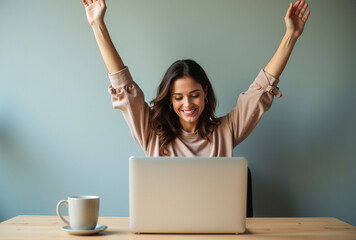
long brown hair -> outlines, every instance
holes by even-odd
[[[159,137],[159,154],[162,156],[169,155],[168,144],[170,143],[179,135],[181,128],[179,117],[169,106],[171,102],[171,97],[170,88],[172,83],[177,79],[188,76],[192,78],[200,84],[204,90],[207,86],[207,102],[203,111],[199,118],[198,127],[198,134],[203,138],[210,140],[210,135],[220,123],[220,119],[215,117],[216,99],[212,86],[205,72],[201,66],[193,60],[188,59],[186,60],[178,60],[171,65],[166,72],[158,88],[156,98],[149,103],[153,104],[152,109],[152,114],[151,125],[154,131]]]

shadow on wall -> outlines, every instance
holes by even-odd
[[[281,183],[269,179],[267,175],[260,175],[253,178],[253,199],[254,211],[255,217],[285,217],[294,216],[298,215],[298,211],[294,203],[293,197],[291,193],[287,187],[281,185]]]
[[[263,149],[263,156],[259,155],[258,167],[252,168],[253,174],[254,207],[256,216],[269,216],[273,217],[284,216],[295,216],[326,215],[339,217],[343,216],[343,209],[348,206],[340,206],[343,198],[356,198],[351,190],[355,188],[352,183],[346,180],[355,172],[348,166],[352,153],[345,153],[345,148],[355,151],[352,147],[354,127],[354,117],[343,117],[348,110],[338,107],[337,99],[334,106],[320,106],[316,104],[308,109],[304,108],[302,117],[300,111],[288,112],[280,110],[276,110],[278,116],[283,116],[283,119],[276,119],[266,114],[256,139],[256,149]],[[270,141],[266,149],[266,138]],[[346,205],[351,202],[344,200]],[[275,144],[270,142],[275,140]],[[347,196],[348,191],[351,195]]]
[[[28,205],[33,206],[38,199],[35,197],[41,186],[40,183],[43,182],[43,166],[40,165],[32,151],[28,151],[21,139],[16,137],[16,132],[13,128],[11,118],[11,114],[4,114],[5,117],[0,121],[0,193],[0,222],[19,214],[29,214],[26,210]],[[15,208],[17,212],[13,212]],[[34,213],[37,209],[33,209]],[[26,195],[26,201],[24,198]]]

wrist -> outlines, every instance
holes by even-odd
[[[296,42],[298,38],[298,37],[293,34],[293,32],[287,31],[286,30],[285,36],[284,34],[283,41],[284,41],[289,44],[293,44],[293,46]]]
[[[298,38],[294,33],[294,31],[288,30],[286,30],[285,35],[285,37],[292,38],[290,39],[297,40]]]
[[[104,26],[105,24],[104,19],[99,19],[101,20],[96,20],[94,21],[90,24],[92,28],[101,27],[99,26]]]

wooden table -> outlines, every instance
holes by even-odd
[[[43,239],[47,240],[66,239],[92,239],[141,240],[163,240],[167,239],[174,240],[178,239],[199,240],[249,239],[256,239],[260,240],[269,239],[312,239],[325,240],[329,239],[338,240],[356,240],[356,227],[335,218],[247,218],[247,231],[243,234],[236,235],[232,234],[131,234],[129,231],[129,218],[125,217],[100,217],[98,224],[108,225],[108,229],[96,235],[90,236],[82,236],[72,235],[59,229],[64,225],[57,216],[18,216],[0,223],[0,240],[29,240],[34,239],[39,240]]]

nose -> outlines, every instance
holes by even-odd
[[[185,97],[183,105],[185,107],[189,107],[191,105],[191,101],[189,97]]]

